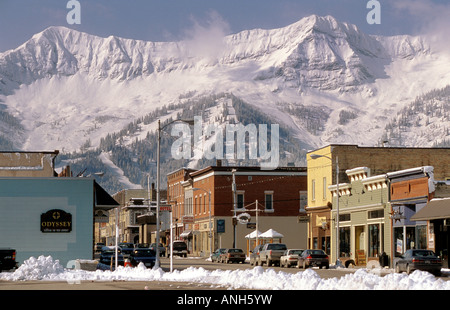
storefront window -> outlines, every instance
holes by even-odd
[[[339,249],[341,253],[341,256],[349,257],[350,255],[350,227],[340,227],[339,230],[340,231],[339,238]]]

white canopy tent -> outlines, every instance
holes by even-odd
[[[266,243],[270,243],[277,242],[281,243],[281,239],[285,236],[284,235],[272,229],[270,229],[263,233],[260,233],[262,232],[256,230],[249,234],[244,237],[247,239],[247,254],[249,255],[250,250],[254,249],[257,245]],[[278,239],[278,241],[275,240]]]

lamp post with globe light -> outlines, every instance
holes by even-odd
[[[171,124],[177,122],[183,122],[193,126],[195,120],[188,120],[178,119],[170,122],[161,127],[161,123],[158,119],[158,125],[157,132],[158,130],[157,147],[157,185],[156,192],[157,198],[156,196],[157,201],[156,212],[156,245],[157,243],[156,250],[156,256],[155,267],[159,269],[160,263],[160,252],[159,248],[160,230],[160,225],[159,221],[160,213],[160,150],[161,134],[162,130]]]

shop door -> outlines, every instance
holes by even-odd
[[[356,255],[357,265],[364,265],[366,264],[366,260],[365,237],[365,226],[356,226],[355,229],[355,249]]]

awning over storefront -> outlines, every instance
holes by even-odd
[[[192,230],[187,230],[183,231],[180,235],[180,237],[185,238],[190,237],[188,236],[192,236]]]
[[[450,218],[450,197],[448,198],[437,198],[433,199],[427,203],[427,205],[410,218],[413,221],[427,221],[431,220],[440,219]]]
[[[116,207],[120,204],[106,192],[94,179],[94,189],[95,209],[97,209],[108,210]]]

